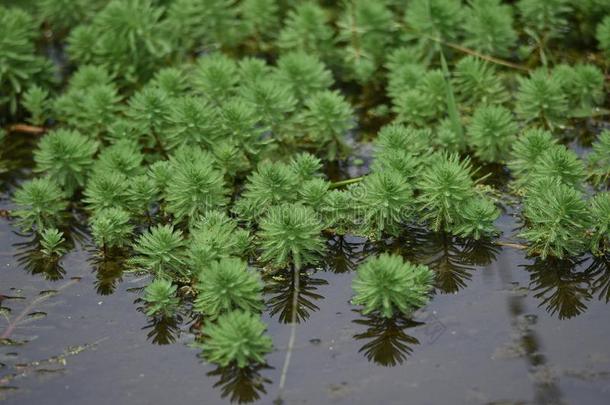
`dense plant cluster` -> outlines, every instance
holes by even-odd
[[[183,312],[195,317],[204,357],[223,366],[262,363],[272,344],[259,317],[264,308],[264,274],[297,280],[307,268],[322,266],[329,236],[351,234],[377,241],[406,234],[415,227],[457,238],[489,242],[499,233],[495,226],[502,209],[502,192],[522,198],[522,229],[515,235],[526,242],[529,254],[558,258],[586,253],[605,254],[610,248],[610,205],[607,192],[610,176],[610,131],[598,133],[586,161],[569,147],[574,138],[572,129],[597,114],[607,114],[607,73],[610,50],[610,5],[597,1],[522,0],[508,4],[499,0],[444,0],[317,2],[178,0],[22,1],[18,7],[0,6],[0,103],[3,143],[23,121],[43,132],[33,148],[33,177],[14,189],[11,215],[23,232],[35,231],[43,253],[56,259],[65,252],[71,218],[85,216],[101,261],[114,255],[127,256],[126,268],[154,277],[143,293],[144,311],[149,317],[166,319]],[[384,318],[407,316],[428,301],[435,275],[425,266],[408,263],[393,255],[381,255],[361,264],[354,282],[354,303],[364,306],[363,313]],[[374,151],[363,176],[338,179],[334,170],[369,140]],[[486,177],[503,170],[512,177],[508,189],[495,190]],[[563,44],[575,52],[587,46],[592,56],[575,63]],[[0,173],[4,172],[3,153],[0,149]],[[58,48],[66,51],[54,60]]]

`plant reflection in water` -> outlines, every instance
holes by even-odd
[[[393,367],[404,362],[413,350],[413,346],[421,344],[418,339],[406,333],[406,330],[423,325],[425,323],[402,317],[384,318],[377,316],[362,316],[352,322],[368,327],[365,332],[354,335],[355,340],[364,340],[367,342],[360,348],[359,352],[363,353],[368,360],[385,367]]]

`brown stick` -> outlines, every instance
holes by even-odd
[[[8,127],[8,132],[17,132],[24,133],[33,134],[37,135],[42,134],[46,131],[46,128],[42,127],[25,124],[14,124]]]

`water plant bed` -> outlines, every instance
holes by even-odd
[[[610,291],[610,135],[608,90],[610,59],[610,2],[447,0],[312,2],[264,0],[75,0],[5,1],[0,6],[0,399],[9,403],[268,403],[425,403],[605,404],[610,383],[610,352],[607,347]]]

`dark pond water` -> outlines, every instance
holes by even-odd
[[[301,276],[300,312],[294,351],[283,397],[286,404],[607,404],[610,397],[610,266],[602,261],[583,258],[575,262],[541,262],[526,258],[520,249],[481,243],[468,243],[411,229],[401,239],[375,245],[356,237],[330,240],[327,264]],[[8,219],[0,219],[0,337],[0,399],[10,404],[149,404],[153,403],[214,404],[245,402],[271,403],[278,397],[278,385],[290,331],[290,307],[294,279],[276,279],[267,290],[268,309],[264,316],[276,348],[268,357],[268,367],[241,371],[217,368],[202,361],[192,343],[191,325],[185,319],[153,324],[139,309],[139,290],[150,280],[122,274],[120,264],[94,262],[85,237],[61,262],[58,269],[38,260],[27,236],[18,235]],[[438,285],[430,304],[411,319],[388,321],[362,316],[350,302],[354,266],[367,255],[383,250],[399,252],[409,259],[429,264],[438,274]],[[507,240],[517,225],[511,215],[505,214],[500,224]],[[5,189],[0,200],[0,209],[10,208]],[[23,319],[14,329],[7,320]]]

